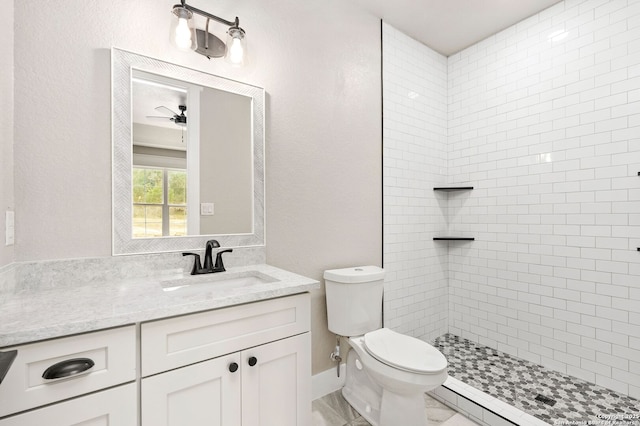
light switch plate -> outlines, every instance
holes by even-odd
[[[201,215],[203,216],[210,215],[214,215],[214,203],[201,203]]]

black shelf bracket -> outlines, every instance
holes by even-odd
[[[472,190],[475,188],[472,186],[467,186],[461,187],[463,186],[459,187],[434,187],[433,190],[436,191],[450,192],[457,191]]]
[[[435,241],[473,241],[476,239],[473,237],[433,237],[434,242]]]

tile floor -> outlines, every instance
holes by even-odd
[[[341,391],[337,391],[316,400],[312,402],[312,414],[313,426],[369,426],[370,424],[364,419],[346,402],[342,396]],[[476,424],[428,395],[425,395],[425,408],[429,421],[429,425],[448,426],[476,426]]]
[[[594,384],[563,374],[556,372],[451,334],[446,334],[436,339],[433,344],[445,355],[449,363],[449,375],[470,386],[492,396],[533,416],[550,424],[561,422],[576,424],[618,424],[626,426],[636,425],[640,426],[640,401]],[[609,420],[614,423],[605,423],[604,420]]]
[[[528,419],[524,424],[613,424],[627,426],[640,426],[640,401],[630,397],[576,378],[556,372],[451,334],[446,334],[436,339],[433,343],[448,359],[450,380],[474,391],[473,395],[478,394],[478,400],[494,399],[496,407],[488,405],[489,409],[497,413],[500,404]],[[342,397],[340,390],[313,402],[313,426],[346,426],[369,425]],[[425,406],[430,425],[449,426],[477,425],[469,419],[425,394]],[[512,424],[520,424],[520,418],[514,420],[506,412],[499,415],[512,420]],[[475,400],[476,396],[466,396]]]

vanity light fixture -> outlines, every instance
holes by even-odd
[[[174,16],[171,27],[171,42],[181,50],[193,50],[209,58],[224,57],[226,61],[235,66],[241,66],[245,64],[247,51],[246,46],[246,35],[244,30],[239,27],[239,20],[237,16],[234,21],[226,20],[186,4],[186,0],[181,0],[181,4],[174,5],[172,12]],[[217,37],[209,32],[208,28],[210,19],[228,26],[226,45]],[[201,15],[207,19],[205,30],[195,29],[193,14]]]

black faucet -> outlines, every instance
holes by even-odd
[[[191,275],[203,274],[208,272],[206,270],[202,268],[201,264],[200,255],[195,253],[185,252],[182,253],[183,256],[187,256],[189,255],[194,256],[194,263],[192,268]]]
[[[223,263],[222,256],[223,253],[228,253],[233,252],[233,249],[224,249],[226,250],[219,251],[216,255],[215,266],[214,264],[213,272],[223,272],[226,270]]]
[[[232,249],[220,250],[216,255],[215,265],[212,259],[212,249],[221,247],[217,240],[210,240],[206,242],[204,266],[201,265],[200,256],[199,254],[187,252],[181,254],[185,257],[189,255],[194,256],[194,264],[190,275],[195,275],[212,273],[223,272],[226,270],[223,263],[222,254],[225,253],[232,252]]]
[[[209,270],[213,270],[212,253],[212,249],[215,248],[219,248],[220,246],[219,242],[216,240],[210,240],[206,242],[205,248],[205,252],[204,269]]]

